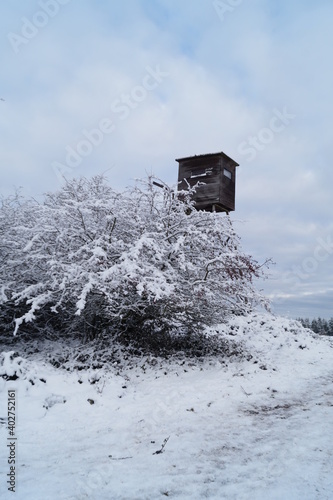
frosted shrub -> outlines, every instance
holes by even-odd
[[[12,324],[15,333],[30,326],[43,332],[80,333],[87,339],[106,334],[143,342],[149,335],[160,339],[164,336],[191,335],[201,331],[203,327],[222,320],[229,315],[246,313],[258,304],[267,306],[267,300],[254,288],[253,279],[262,276],[263,268],[252,257],[243,253],[229,216],[220,214],[195,211],[188,192],[178,192],[166,186],[162,188],[155,186],[151,177],[122,192],[115,192],[102,176],[89,179],[69,180],[59,192],[46,194],[43,204],[17,198],[3,201],[0,213],[0,260],[0,322]]]

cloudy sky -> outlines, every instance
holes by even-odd
[[[274,311],[292,317],[333,317],[333,213],[332,202],[333,180],[332,160],[333,154],[333,70],[332,59],[333,35],[333,3],[329,0],[219,0],[128,0],[124,2],[93,0],[11,0],[0,5],[2,79],[0,83],[1,171],[0,194],[7,195],[21,185],[25,194],[36,196],[61,187],[61,176],[88,176],[105,172],[115,188],[121,188],[150,171],[172,185],[177,179],[177,157],[223,151],[237,161],[236,211],[231,215],[242,238],[244,249],[262,263],[268,257],[276,263],[270,270],[270,278],[259,285],[272,298]]]

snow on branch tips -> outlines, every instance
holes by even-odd
[[[116,192],[101,175],[89,179],[84,178],[68,180],[60,191],[46,194],[43,202],[39,204],[31,200],[3,201],[0,210],[0,260],[3,264],[0,269],[1,298],[0,321],[9,324],[14,323],[15,335],[23,322],[64,333],[88,331],[90,339],[99,334],[101,330],[110,334],[140,335],[194,333],[213,323],[223,321],[229,314],[242,314],[259,304],[267,308],[269,302],[254,287],[253,280],[264,275],[264,267],[243,252],[229,216],[196,210],[188,191],[179,191],[150,176],[122,192]]]

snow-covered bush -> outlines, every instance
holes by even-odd
[[[37,221],[35,209],[35,203],[31,200],[25,200],[17,193],[5,199],[0,200],[0,305],[0,323],[2,332],[13,328],[12,323],[14,315],[21,316],[26,308],[24,304],[19,301],[15,303],[14,296],[15,292],[27,287],[28,284],[32,284],[38,281],[38,275],[34,267],[25,266],[25,257],[24,248],[25,242],[30,239]]]
[[[14,333],[31,322],[42,331],[80,332],[88,339],[105,332],[138,340],[152,336],[190,334],[201,331],[203,327],[222,320],[231,313],[245,314],[258,304],[267,306],[267,300],[254,288],[253,279],[262,275],[264,269],[252,257],[242,252],[239,239],[228,216],[195,210],[188,192],[178,192],[166,186],[162,189],[156,186],[151,177],[122,192],[115,192],[102,176],[92,178],[67,181],[61,191],[47,194],[43,203],[16,198],[3,201],[0,213],[0,321],[12,322]]]

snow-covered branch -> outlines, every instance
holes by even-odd
[[[223,320],[230,312],[241,313],[258,304],[267,305],[267,301],[253,286],[253,279],[263,275],[264,269],[251,257],[242,252],[240,242],[229,217],[220,214],[196,211],[188,193],[155,186],[153,176],[139,182],[133,187],[121,193],[114,191],[100,175],[89,180],[83,179],[69,180],[59,192],[46,194],[44,204],[20,199],[3,201],[0,210],[0,260],[4,263],[0,271],[0,321],[12,322],[16,333],[23,323],[37,321],[55,325],[64,330],[96,328],[115,333],[132,331],[137,335],[158,332],[194,331],[204,325]]]

